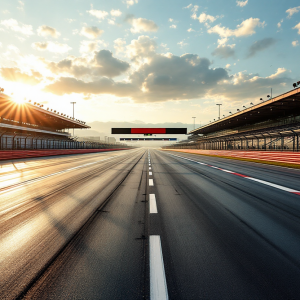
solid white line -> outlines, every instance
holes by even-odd
[[[157,207],[155,194],[149,194],[149,209],[150,213],[157,213]]]
[[[246,179],[252,180],[269,186],[285,191],[290,192],[298,192],[300,191],[292,189],[279,185],[275,184],[262,180],[250,177],[246,177]]]
[[[150,177],[152,174],[152,172],[149,172]]]
[[[149,235],[150,268],[150,300],[168,300],[168,294],[165,273],[163,259],[161,244],[160,235]]]
[[[153,179],[149,179],[149,186],[154,186],[154,184]]]
[[[245,177],[243,178],[251,180],[270,186],[287,192],[294,193],[299,193],[299,190],[295,190],[290,188],[279,185],[273,183],[258,179],[251,177]],[[235,172],[228,170],[224,169],[220,169],[223,171],[229,173],[235,173]],[[186,158],[179,156],[170,154],[171,156],[175,156],[184,159],[186,159]],[[200,163],[199,162],[189,159],[186,160],[189,160],[198,163]],[[213,168],[217,168],[218,167],[210,166]]]

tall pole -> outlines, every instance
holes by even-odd
[[[194,120],[194,131],[195,129],[195,118],[197,117],[192,117]]]
[[[219,106],[219,118],[218,118],[220,121],[220,106],[223,104],[215,104]]]
[[[76,102],[71,102],[69,103],[73,104],[73,121],[74,119],[74,104],[76,104]],[[74,127],[73,129],[73,138],[74,136]]]

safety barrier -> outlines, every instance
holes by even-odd
[[[93,153],[111,151],[128,150],[128,148],[120,148],[116,149],[69,149],[47,150],[14,150],[10,151],[6,150],[0,150],[0,160],[7,160],[23,158],[38,157],[52,156],[63,155],[78,154]]]

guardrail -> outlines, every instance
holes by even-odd
[[[93,153],[111,151],[128,150],[128,148],[120,148],[116,149],[73,149],[51,150],[16,150],[10,151],[4,150],[0,150],[0,160],[9,160],[23,158],[39,157],[52,156],[63,155],[78,154]]]

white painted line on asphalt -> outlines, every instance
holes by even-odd
[[[151,167],[149,167],[149,170],[151,170]]]
[[[149,179],[149,186],[154,186],[154,184],[153,179]]]
[[[298,190],[293,189],[276,184],[266,181],[255,178],[242,174],[228,170],[217,167],[207,164],[202,163],[176,155],[168,154],[172,156],[173,156],[187,160],[200,164],[203,164],[208,166],[212,168],[218,169],[224,172],[241,177],[247,179],[258,182],[265,185],[285,191],[291,193],[295,194],[300,195],[300,191]]]
[[[150,177],[152,174],[152,172],[149,172]]]
[[[149,254],[150,262],[150,300],[168,300],[168,295],[167,286],[165,274],[163,258],[161,244],[161,240],[159,235],[149,235],[149,250],[150,256]]]
[[[299,192],[299,191],[292,189],[279,185],[275,184],[262,180],[250,177],[245,177],[248,179],[264,184],[275,188],[280,189],[284,191],[290,192],[291,193],[295,193]]]
[[[149,194],[149,209],[150,213],[157,213],[157,207],[155,194]]]

